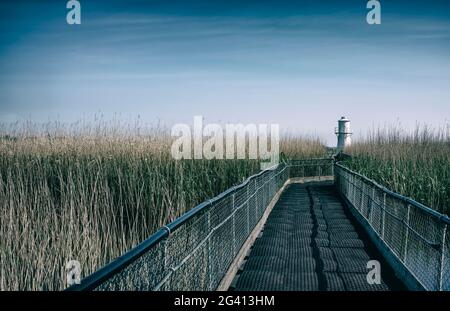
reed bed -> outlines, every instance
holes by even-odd
[[[167,130],[158,126],[145,130],[139,125],[124,126],[114,123],[86,124],[81,122],[71,126],[55,123],[42,125],[30,124],[0,125],[0,237],[0,290],[60,290],[66,287],[65,263],[75,258],[82,264],[82,276],[86,276],[142,241],[162,225],[169,222],[204,200],[213,196],[240,182],[260,169],[257,160],[174,160],[170,153],[171,138]],[[292,157],[318,156],[325,151],[319,140],[285,136],[282,141],[282,151]]]
[[[433,129],[427,126],[418,126],[413,132],[409,133],[397,126],[391,126],[384,129],[372,130],[365,138],[358,141],[345,151],[356,157],[345,161],[347,166],[376,181],[387,188],[413,199],[437,211],[448,214],[450,213],[450,137],[449,125],[443,128]]]

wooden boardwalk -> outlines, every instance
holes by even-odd
[[[377,260],[382,261],[377,253],[359,230],[358,226],[340,200],[334,188],[330,183],[292,184],[284,191],[268,218],[263,230],[253,245],[249,253],[232,283],[230,290],[243,290],[324,291],[334,291],[383,290],[398,289],[397,281],[391,281],[383,277],[381,284],[368,284],[367,279],[368,270],[367,263],[371,260]]]

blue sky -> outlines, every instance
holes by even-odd
[[[193,115],[202,115],[210,122],[279,123],[282,129],[298,132],[320,134],[330,145],[336,141],[333,132],[338,117],[345,115],[351,119],[354,132],[361,133],[370,127],[400,121],[407,129],[419,121],[438,126],[449,120],[450,111],[450,1],[418,1],[382,0],[382,25],[372,26],[366,23],[366,0],[330,1],[188,1],[117,1],[82,0],[82,25],[67,25],[65,1],[1,1],[0,6],[0,121],[30,120],[39,121],[56,120],[70,122],[102,114],[105,118],[140,119],[151,123],[159,120],[168,125],[180,122],[192,123]]]

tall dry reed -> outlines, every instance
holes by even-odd
[[[60,290],[66,286],[64,265],[68,260],[77,259],[82,265],[82,275],[86,276],[142,241],[162,225],[169,222],[204,200],[214,196],[259,170],[259,162],[249,160],[173,160],[170,153],[171,138],[166,129],[159,127],[145,129],[138,125],[125,126],[121,124],[97,123],[92,124],[82,122],[69,126],[53,123],[43,125],[27,124],[0,125],[0,272],[0,290]],[[319,141],[285,136],[281,147],[290,157],[318,156],[324,149]]]
[[[440,212],[450,213],[450,134],[449,127],[435,129],[425,126],[417,126],[414,132],[409,133],[397,126],[391,126],[384,129],[373,130],[365,138],[358,141],[354,144],[347,151],[356,157],[346,162],[349,167],[376,181],[390,189],[413,199]]]

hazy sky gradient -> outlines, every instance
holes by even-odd
[[[335,142],[333,131],[339,117],[344,114],[350,118],[355,132],[360,132],[372,126],[400,120],[405,127],[412,127],[418,121],[441,126],[450,115],[450,1],[382,1],[382,25],[372,27],[366,23],[366,0],[332,1],[170,1],[82,1],[82,24],[71,26],[66,23],[66,1],[1,1],[0,6],[0,121],[30,120],[43,121],[56,119],[69,122],[102,114],[109,118],[115,115],[125,119],[134,119],[138,115],[146,122],[162,121],[167,124],[182,122],[192,123],[193,115],[204,115],[207,122],[279,123],[283,129],[319,134],[331,144]]]

